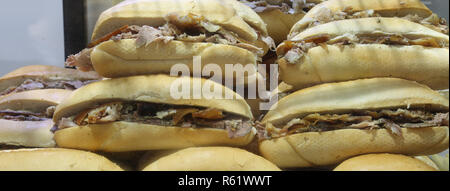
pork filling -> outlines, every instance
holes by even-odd
[[[373,33],[371,34],[346,34],[339,36],[335,37],[325,34],[313,36],[298,42],[290,41],[285,41],[285,45],[284,50],[281,51],[286,53],[285,54],[281,54],[279,58],[283,58],[290,64],[295,64],[307,53],[309,49],[319,46],[322,46],[323,48],[327,48],[327,45],[337,45],[341,47],[348,46],[353,46],[356,44],[373,44],[398,45],[409,46],[414,45],[418,45],[426,47],[435,48],[448,48],[449,46],[448,42],[429,37],[424,37],[420,38],[416,37],[406,37],[402,35],[398,34],[389,34],[381,33],[379,34]]]
[[[423,128],[449,125],[449,113],[434,113],[422,110],[411,110],[405,109],[391,110],[385,109],[387,110],[373,111],[362,111],[345,114],[319,114],[317,113],[308,115],[302,118],[296,118],[283,125],[269,125],[266,127],[258,127],[258,135],[261,141],[262,140],[277,138],[299,133],[314,132],[321,132],[345,129],[358,129],[363,130],[388,129],[393,134],[397,136],[402,136],[401,128]]]
[[[169,15],[166,17],[167,23],[164,25],[159,27],[145,26],[139,26],[135,25],[129,26],[125,26],[109,34],[90,44],[88,48],[83,50],[78,54],[69,56],[65,64],[68,67],[76,67],[83,71],[89,71],[93,70],[92,64],[90,59],[90,55],[92,51],[92,47],[94,47],[102,42],[110,40],[117,41],[125,39],[136,39],[136,46],[139,47],[146,46],[155,42],[161,42],[168,43],[173,40],[188,42],[199,42],[221,44],[231,45],[246,49],[261,57],[264,52],[262,48],[258,47],[243,39],[233,32],[226,30],[220,26],[207,21],[202,17],[194,15],[189,15],[184,17],[180,17],[176,15]],[[267,36],[263,36],[258,33],[259,40],[265,43],[272,50],[274,50],[276,45],[271,37]]]
[[[240,0],[240,3],[241,2],[252,8],[254,11],[258,13],[275,9],[278,9],[287,14],[291,14],[304,13],[308,12],[310,9],[317,5],[316,3],[310,2],[307,0]]]
[[[351,19],[365,18],[374,17],[381,17],[381,15],[372,10],[358,11],[360,12],[353,11],[353,7],[345,7],[343,11],[332,12],[329,8],[324,7],[319,10],[314,18],[308,26],[308,28],[327,23],[340,20]],[[413,22],[421,24],[441,33],[448,34],[449,30],[447,25],[447,21],[443,18],[440,18],[437,14],[433,14],[426,18],[418,16],[417,14],[410,14],[403,17],[402,18]],[[297,34],[293,34],[292,37],[296,35]]]
[[[79,88],[83,86],[94,82],[98,80],[89,80],[85,81],[75,80],[70,80],[50,81],[46,81],[42,79],[27,79],[21,84],[17,86],[12,86],[6,89],[2,92],[0,92],[0,96],[12,93],[17,93],[25,91],[41,89],[57,89],[74,90]]]
[[[0,110],[0,119],[16,121],[43,121],[51,119],[56,108],[56,106],[50,106],[44,111],[40,113],[38,113],[27,111],[17,111],[6,109],[8,110]]]
[[[62,129],[77,126],[83,126],[91,124],[98,124],[122,121],[162,126],[172,126],[184,128],[210,128],[227,130],[229,137],[233,138],[245,136],[250,133],[253,127],[253,122],[250,120],[231,113],[225,113],[219,109],[209,108],[210,109],[182,106],[176,106],[150,103],[132,102],[118,102],[105,104],[98,107],[81,112],[79,115],[61,119],[58,124],[58,129]]]

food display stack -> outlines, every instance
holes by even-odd
[[[285,1],[241,0],[126,0],[108,9],[99,16],[89,45],[78,53],[67,57],[65,68],[44,66],[30,66],[16,70],[0,79],[0,170],[111,170],[178,171],[255,171],[310,170],[447,170],[449,164],[428,156],[437,154],[448,149],[449,98],[439,93],[449,88],[449,40],[447,23],[418,0],[289,0]],[[268,112],[259,108],[262,98],[252,99],[247,92],[256,84],[259,88],[263,83],[267,94],[279,98]],[[263,75],[257,69],[260,64],[278,64],[279,74],[271,74],[268,69]],[[238,69],[234,75],[226,75],[230,66],[244,70]],[[277,79],[278,88],[271,90],[269,82]],[[247,90],[240,96],[239,86]]]

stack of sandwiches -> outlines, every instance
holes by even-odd
[[[440,170],[441,165],[417,157],[437,154],[448,149],[449,99],[441,94],[449,87],[449,47],[448,28],[444,20],[435,15],[419,0],[298,0],[259,0],[126,0],[103,12],[97,21],[90,44],[82,51],[67,58],[65,66],[72,69],[43,66],[32,66],[19,69],[0,78],[0,170],[131,170],[158,171],[273,171],[299,169],[356,170]],[[269,111],[259,110],[259,102],[264,99],[252,99],[250,87],[259,86],[266,88],[269,74],[259,74],[258,65],[272,62],[279,65],[279,87],[270,95],[280,98]],[[231,74],[226,70],[242,67]],[[121,159],[131,163],[123,165]]]
[[[92,37],[92,43],[79,53],[68,57],[65,65],[86,72],[95,72],[107,79],[86,85],[76,90],[59,103],[53,114],[54,130],[56,147],[94,152],[120,153],[127,152],[169,150],[208,146],[206,150],[199,148],[196,152],[228,153],[226,155],[260,160],[262,169],[280,169],[263,158],[246,151],[234,147],[244,147],[254,140],[256,133],[253,115],[250,107],[242,96],[221,84],[227,80],[234,82],[243,77],[243,84],[249,83],[247,76],[258,76],[256,67],[266,53],[275,46],[272,39],[268,36],[265,24],[251,8],[234,0],[181,0],[141,0],[123,2],[103,12],[99,18]],[[211,74],[202,75],[194,73],[197,68],[203,74],[207,64],[215,64],[223,73],[224,79],[217,82],[207,79]],[[227,64],[232,65],[237,64],[254,68],[242,76],[235,75],[225,76],[225,69]],[[220,91],[212,99],[203,94],[199,97],[195,95],[206,89]],[[210,156],[203,161],[210,166],[211,170],[216,170],[215,155]],[[186,68],[189,73],[173,74],[173,67]],[[257,170],[259,165],[254,166],[249,162],[242,170]],[[233,170],[232,166],[240,165],[241,160],[230,161],[230,167],[223,170]],[[177,99],[173,93],[180,89],[187,92]],[[203,65],[196,65],[196,61],[200,61]],[[200,57],[196,60],[194,56]]]
[[[415,156],[436,154],[448,149],[449,102],[447,98],[437,92],[448,88],[449,72],[449,48],[448,28],[444,20],[435,15],[420,0],[398,1],[390,1],[330,0],[313,7],[300,21],[295,24],[286,40],[277,47],[278,61],[282,83],[276,91],[281,99],[263,118],[259,134],[261,154],[281,168],[292,168],[333,166],[349,158],[361,155],[375,153],[389,153]],[[352,168],[341,168],[347,170]]]
[[[84,170],[94,171],[105,170],[122,170],[119,166],[104,157],[94,153],[70,149],[58,148],[54,139],[55,124],[52,119],[57,106],[75,90],[91,83],[101,80],[101,78],[96,72],[85,72],[52,66],[34,65],[20,68],[0,78],[0,170],[22,170],[26,171],[31,170],[77,171]]]

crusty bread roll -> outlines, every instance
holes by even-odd
[[[56,148],[50,149],[30,149],[8,150],[0,151],[0,171],[123,171],[120,167],[104,157],[90,152],[75,150]]]
[[[144,160],[141,167],[142,171],[280,171],[280,169],[272,163],[261,157],[241,149],[228,147],[199,147],[197,148],[189,148],[174,152],[166,156],[155,155],[161,158],[156,159],[150,158]],[[151,161],[147,163],[144,161]]]
[[[113,123],[73,127],[56,131],[54,139],[59,147],[96,151],[117,152],[136,151],[170,149],[176,149],[199,146],[223,145],[224,146],[244,146],[250,143],[254,137],[257,131],[253,131],[243,137],[229,139],[228,134],[225,130],[204,128],[185,128],[142,124],[138,123],[118,122]]]
[[[433,128],[413,129],[402,129],[402,137],[396,137],[388,130],[384,129],[372,130],[363,130],[349,129],[324,132],[320,133],[316,132],[296,134],[272,140],[268,140],[261,142],[259,147],[261,155],[281,168],[324,166],[338,163],[350,157],[362,154],[384,152],[412,155],[427,155],[441,152],[448,148],[449,138],[449,134],[448,127],[431,127]]]
[[[52,106],[56,106],[69,96],[73,91],[58,89],[43,89],[41,90],[34,90],[22,92],[17,93],[4,96],[4,97],[0,98],[0,110],[8,110],[6,109],[15,110],[22,110],[34,112],[40,112],[45,111],[48,107]]]
[[[264,23],[257,14],[250,9],[241,4],[239,4],[234,0],[228,0],[224,1],[218,0],[130,0],[119,4],[103,12],[97,21],[92,37],[92,42],[111,32],[125,25],[140,25],[159,26],[165,24],[165,17],[170,14],[175,13],[181,16],[187,16],[189,13],[201,16],[206,20],[232,31],[248,41],[253,42],[258,40],[258,33],[267,34],[267,30]]]
[[[436,171],[436,169],[417,159],[410,157],[402,155],[390,154],[369,154],[355,157],[347,160],[342,163],[333,170],[335,171]]]
[[[326,22],[331,19],[332,19],[333,15],[340,11],[348,9],[353,13],[362,11],[371,10],[383,17],[403,17],[409,15],[417,15],[421,17],[425,18],[431,15],[432,11],[425,6],[420,0],[404,0],[400,1],[386,0],[379,0],[375,1],[371,0],[329,0],[318,5],[313,8],[299,21],[293,26],[289,34],[288,39],[291,39],[304,30],[309,27],[310,24],[317,21]]]
[[[58,106],[53,118],[56,124],[62,119],[76,115],[100,105],[113,102],[139,102],[191,107],[214,108],[247,120],[253,120],[251,109],[242,97],[231,90],[217,83],[205,79],[185,77],[172,77],[165,75],[150,75],[111,79],[87,85],[79,89]],[[96,151],[119,152],[145,150],[177,149],[195,146],[224,145],[229,146],[244,146],[251,142],[256,132],[254,128],[245,136],[230,138],[227,130],[210,128],[192,128],[173,126],[153,125],[136,122],[117,121],[109,123],[89,124],[83,126],[75,126],[58,130],[55,134],[57,145],[61,147],[84,149]],[[171,84],[177,81],[190,82],[189,90],[192,96],[192,92],[203,92],[193,84],[200,84],[207,87],[217,87],[221,89],[224,97],[229,96],[235,99],[207,99],[203,96],[199,99],[176,99],[171,96]]]
[[[265,116],[262,122],[278,124],[287,122],[291,118],[303,116],[312,113],[323,113],[329,111],[339,111],[339,113],[348,112],[354,110],[376,109],[408,106],[412,109],[414,106],[429,105],[431,109],[447,111],[449,106],[448,101],[438,93],[432,90],[428,87],[415,82],[401,79],[391,78],[375,78],[373,79],[366,79],[337,83],[329,83],[316,86],[297,91],[287,96],[278,102],[276,106]]]
[[[323,83],[346,81],[364,78],[385,77],[393,77],[416,81],[429,86],[434,89],[448,89],[449,67],[449,51],[448,46],[449,40],[448,36],[430,29],[419,24],[397,18],[365,18],[336,21],[310,28],[292,38],[292,42],[282,43],[277,49],[277,54],[282,58],[277,61],[280,66],[280,79],[286,83],[292,85],[296,90]],[[313,38],[318,38],[322,35],[325,39],[323,44],[314,46],[305,50],[302,57],[292,63],[287,56],[293,49],[290,44],[297,43]],[[410,44],[401,45],[377,42],[369,43],[361,43],[364,38],[370,39],[390,38],[393,34],[408,39]],[[355,38],[355,42],[351,42],[350,45],[335,44],[334,39],[341,38]],[[431,40],[432,46],[426,43],[415,45],[413,41],[421,41]]]
[[[312,132],[296,133],[277,138],[263,140],[260,144],[260,151],[263,156],[280,167],[289,168],[332,165],[353,156],[367,153],[382,152],[415,155],[426,155],[439,153],[448,148],[449,134],[448,125],[422,128],[401,128],[399,134],[394,134],[389,130],[384,128],[378,129],[342,129],[319,132]],[[448,112],[448,101],[438,93],[425,86],[412,81],[390,78],[378,78],[320,85],[298,91],[283,98],[267,114],[261,122],[269,129],[286,124],[293,119],[302,118],[310,114],[346,114],[359,111],[377,111],[385,109],[391,109],[395,110],[401,108],[405,110],[423,109],[432,112]]]
[[[53,118],[55,122],[64,117],[76,114],[89,107],[95,105],[99,105],[113,101],[137,101],[157,103],[173,105],[193,105],[207,108],[212,107],[224,110],[224,111],[244,116],[247,118],[253,118],[250,108],[242,97],[231,90],[215,82],[205,79],[186,77],[174,77],[162,75],[135,76],[130,77],[111,79],[90,84],[75,91],[60,104],[57,107]],[[171,96],[171,85],[178,82],[190,82],[189,91],[192,98],[193,98],[193,92],[201,94],[203,86],[213,89],[217,87],[221,89],[223,99],[206,99],[203,95],[201,99],[177,99]],[[194,87],[194,84],[200,84],[200,87]],[[235,99],[224,99],[230,97]]]
[[[184,64],[188,66],[192,74],[193,56],[201,56],[202,66],[209,64],[216,64],[221,67],[224,75],[225,64],[257,65],[257,57],[261,57],[268,51],[269,47],[263,39],[268,36],[266,25],[256,13],[248,7],[234,0],[154,0],[134,0],[121,3],[103,12],[99,17],[91,39],[95,41],[125,25],[131,25],[159,27],[165,24],[168,15],[175,14],[179,17],[197,15],[204,21],[207,21],[237,35],[241,41],[261,49],[261,53],[256,53],[235,45],[219,44],[208,42],[191,42],[174,40],[170,42],[154,42],[141,47],[136,46],[136,39],[124,39],[116,41],[109,40],[95,47],[90,55],[94,69],[102,76],[110,78],[138,75],[163,73],[168,74],[172,66],[179,64]]]
[[[54,135],[51,131],[54,125],[51,119],[43,121],[16,121],[0,119],[0,145],[4,145],[22,147],[40,147],[44,148],[51,147],[55,147]]]
[[[22,67],[11,72],[1,77],[0,78],[0,92],[1,92],[12,86],[17,86],[23,83],[25,80],[30,79],[34,80],[39,79],[46,81],[51,81],[68,80],[66,81],[75,80],[85,81],[90,80],[97,80],[101,78],[96,72],[82,72],[77,70],[58,67],[57,66],[35,65],[28,66]]]
[[[49,118],[46,118],[41,121],[26,121],[3,119],[3,114],[0,118],[0,145],[5,145],[23,147],[55,147],[55,142],[53,139],[53,134],[51,131],[54,125],[53,121]],[[0,99],[0,111],[24,111],[36,113],[45,113],[47,109],[52,106],[55,106],[71,94],[72,91],[56,89],[46,89],[42,90],[33,90],[7,95]]]
[[[328,23],[309,28],[290,39],[290,41],[299,41],[313,37],[317,35],[325,34],[330,36],[330,39],[343,35],[355,35],[360,36],[364,35],[369,36],[380,36],[392,34],[402,35],[412,40],[420,38],[433,38],[437,40],[437,42],[448,43],[449,39],[448,35],[432,30],[422,25],[400,18],[369,18],[353,19],[341,20]],[[282,48],[285,46],[281,46],[278,48]]]
[[[192,75],[193,72],[194,56],[200,56],[202,67],[209,64],[217,64],[225,75],[225,64],[242,64],[245,68],[248,64],[254,67],[257,61],[257,56],[253,53],[245,49],[234,46],[221,44],[205,43],[197,43],[176,41],[172,41],[168,43],[160,42],[155,42],[147,46],[138,48],[135,44],[136,39],[125,39],[118,42],[110,41],[105,42],[95,47],[91,54],[91,58],[94,68],[101,76],[113,78],[149,74],[158,74],[162,73],[169,74],[174,65],[181,64],[188,67]],[[253,75],[245,73],[246,76]],[[256,72],[256,68],[255,70],[251,72]]]

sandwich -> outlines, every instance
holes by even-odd
[[[267,29],[269,34],[274,40],[277,45],[285,40],[286,40],[288,34],[293,25],[299,21],[305,14],[315,6],[325,0],[240,0],[240,1],[253,9],[262,19],[267,25]]]
[[[55,147],[55,142],[53,139],[53,134],[52,129],[54,126],[52,119],[56,106],[64,99],[70,95],[71,91],[58,89],[43,89],[41,90],[33,90],[7,95],[0,98],[0,149],[13,149],[27,147]]]
[[[75,91],[57,107],[53,119],[59,128],[55,133],[55,141],[59,147],[94,151],[115,152],[121,152],[151,150],[178,149],[195,146],[245,146],[252,141],[256,132],[253,123],[253,117],[250,108],[242,97],[231,90],[215,82],[201,78],[181,77],[172,77],[165,75],[150,75],[119,78],[102,81],[90,84]],[[212,98],[208,98],[209,94],[203,93],[200,97],[194,98],[195,94],[205,92],[204,90],[217,90]],[[181,88],[188,94],[178,97],[174,92]],[[183,86],[177,86],[178,82],[182,82]]]
[[[68,57],[66,61],[66,66],[74,66],[83,71],[96,70],[101,76],[111,78],[151,74],[169,74],[173,65],[183,64],[193,71],[193,56],[200,56],[203,66],[213,63],[219,66],[224,71],[226,64],[240,64],[245,66],[249,65],[254,68],[269,48],[276,49],[273,41],[268,35],[264,22],[252,9],[234,0],[132,0],[123,2],[107,10],[100,15],[94,30],[91,44],[79,53]]]
[[[41,89],[61,89],[72,90],[77,89],[82,86],[93,82],[102,79],[97,73],[93,72],[83,72],[72,69],[62,68],[54,66],[34,65],[26,66],[9,73],[2,77],[0,77],[0,96],[25,91]]]
[[[121,167],[102,156],[94,153],[83,151],[58,148],[40,148],[38,149],[29,149],[7,150],[0,151],[0,171],[123,171]]]
[[[174,151],[166,152],[144,156],[141,162],[139,169],[143,171],[280,171],[280,169],[272,163],[262,157],[238,148],[226,147],[195,147]]]
[[[335,21],[309,28],[288,41],[284,42],[277,48],[278,62],[280,69],[280,79],[291,86],[296,90],[323,83],[347,81],[365,78],[386,77],[400,78],[415,81],[437,90],[448,89],[449,85],[449,36],[438,32],[419,24],[398,18],[362,18]]]
[[[335,168],[334,171],[437,171],[436,169],[430,166],[422,161],[409,156],[394,154],[369,154],[367,155],[363,155],[348,159]]]
[[[433,13],[430,9],[423,4],[421,0],[340,0],[329,0],[318,5],[313,8],[298,22],[293,26],[288,37],[289,40],[308,28],[327,23],[340,20],[361,18],[378,17],[397,17],[426,26],[433,30],[446,34],[449,32],[446,20]]]
[[[258,126],[259,147],[261,154],[281,168],[307,167],[333,165],[353,156],[370,153],[377,153],[381,152],[411,155],[429,155],[439,153],[448,149],[449,139],[449,111],[448,100],[426,86],[410,81],[394,78],[376,78],[336,83],[324,84],[301,90],[284,97],[265,116]]]

